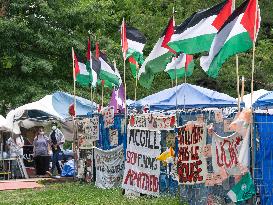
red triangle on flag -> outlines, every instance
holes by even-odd
[[[162,42],[161,46],[169,50],[170,52],[175,53],[177,53],[167,45],[171,39],[171,38],[174,33],[174,18],[172,17],[169,21],[167,28],[166,27],[164,38]]]
[[[232,12],[232,0],[227,0],[227,2],[218,14],[214,21],[213,20],[212,26],[213,26],[218,30],[222,27],[225,22],[231,14]]]

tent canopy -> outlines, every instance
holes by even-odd
[[[273,91],[271,91],[267,93],[258,98],[253,105],[254,108],[273,108]]]
[[[258,90],[253,92],[253,102],[254,102],[260,97],[271,91],[269,91],[262,89]],[[248,108],[252,107],[251,106],[251,93],[250,93],[246,95],[244,95],[243,100],[244,104],[245,102],[245,107]]]
[[[229,96],[225,94],[221,93],[205,88],[199,86],[193,85],[187,83],[183,83],[175,87],[167,89],[146,97],[142,99],[135,102],[131,107],[141,107],[149,104],[151,110],[172,110],[176,109],[176,89],[177,91],[177,109],[189,108],[193,108],[224,107],[234,107],[238,105],[236,99]]]

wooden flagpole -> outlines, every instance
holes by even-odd
[[[74,106],[75,116],[72,116],[73,124],[73,146],[74,144],[73,149],[75,162],[74,165],[74,170],[76,170],[76,172],[74,174],[74,181],[76,178],[76,173],[78,173],[78,165],[77,167],[78,161],[78,151],[77,153],[78,147],[77,139],[76,126],[75,120],[76,114],[76,84],[75,67],[75,55],[73,47],[72,48],[72,53],[73,69],[73,80],[74,96]]]
[[[101,103],[102,107],[101,109],[102,109],[104,105],[103,106],[104,102],[104,98],[103,100],[104,96],[104,82],[105,84],[104,80],[101,81],[102,89],[102,94],[101,95],[102,97],[101,101],[102,105]]]
[[[252,163],[251,161],[252,167],[252,175],[254,178],[254,166],[255,162],[254,145],[254,139],[253,122],[253,106],[252,108],[253,101],[253,97],[254,83],[254,79],[255,63],[255,59],[256,41],[256,36],[257,38],[256,29],[256,24],[258,16],[257,17],[258,5],[258,0],[256,0],[256,6],[254,22],[254,34],[253,45],[252,60],[252,64],[251,81],[251,111],[252,115],[251,130],[251,145]]]
[[[124,98],[125,106],[125,121],[127,125],[127,101],[126,103],[127,95],[126,79],[126,51],[123,50],[123,49],[122,47],[123,54],[123,67],[124,83],[124,96],[125,100]],[[125,20],[123,16],[122,29],[121,27],[122,33],[122,45],[123,47],[123,39],[126,34],[124,29],[125,25]]]
[[[243,102],[244,92],[244,83],[245,79],[244,81],[244,76],[242,76],[242,80],[241,91],[241,102]]]
[[[137,61],[136,62],[136,74],[135,87],[135,102],[137,98],[137,94],[138,80],[138,73],[139,65]]]

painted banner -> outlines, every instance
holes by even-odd
[[[101,112],[102,116],[103,114],[104,124],[104,128],[108,128],[114,124],[114,109],[111,105],[111,107],[107,107],[103,108],[103,110]]]
[[[176,115],[169,115],[149,114],[136,114],[130,116],[129,127],[131,129],[151,130],[170,130],[174,129],[177,125]]]
[[[118,130],[116,129],[110,129],[109,132],[109,137],[111,146],[119,145],[118,144]]]
[[[107,188],[120,187],[122,180],[123,173],[124,169],[124,160],[123,149],[123,145],[122,145],[110,150],[103,150],[96,148],[94,150],[95,161],[96,173],[96,180],[95,184],[97,187],[106,189]]]
[[[123,179],[122,188],[131,190],[145,194],[159,196],[159,186],[160,166],[160,162],[155,158],[161,154],[161,143],[160,145],[161,138],[161,134],[159,131],[155,131],[132,129],[128,129],[127,136],[127,145],[126,156],[125,169]]]
[[[99,140],[99,118],[100,117],[96,116],[92,118],[85,118],[81,120],[78,120],[77,123],[79,139],[79,145],[80,149],[91,149],[93,145],[93,142]]]
[[[198,124],[190,124],[190,127],[185,126],[178,128],[178,134],[177,132],[178,142],[178,160],[177,164],[178,168],[177,169],[180,183],[185,184],[191,185],[193,184],[204,183],[206,179],[207,171],[207,163],[206,159],[203,155],[203,150],[206,143],[206,139],[205,126]]]
[[[241,175],[244,171],[245,168],[248,167],[249,159],[249,135],[250,129],[248,129],[247,133],[245,137],[236,132],[231,135],[227,137],[222,137],[218,135],[214,132],[212,136],[212,163],[214,172],[218,172],[222,169],[220,168],[224,168],[229,175]]]

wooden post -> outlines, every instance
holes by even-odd
[[[136,74],[135,87],[135,102],[137,98],[137,94],[138,80],[138,73],[139,65],[137,61],[136,62]]]

